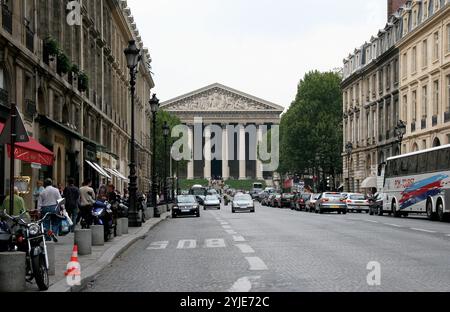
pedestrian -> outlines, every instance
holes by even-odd
[[[107,195],[108,191],[107,190],[107,186],[103,184],[99,187],[99,188],[97,196],[97,200],[101,201],[103,202],[107,200]]]
[[[62,199],[59,189],[53,187],[53,181],[50,179],[46,179],[44,182],[44,191],[40,195],[38,201],[38,209],[43,217],[48,213],[52,214],[44,220],[44,227],[47,233],[51,232],[53,240],[56,242],[58,241],[57,237],[59,234],[62,221],[61,211],[58,211],[58,200]],[[46,239],[48,242],[51,238],[47,235]]]
[[[26,208],[24,199],[20,196],[18,187],[14,187],[14,205],[12,213],[12,216],[18,216],[25,212],[26,212]],[[10,211],[10,196],[8,195],[5,199],[3,203],[3,207],[2,207],[9,215]]]
[[[38,208],[37,203],[38,205],[38,199],[40,194],[44,191],[43,183],[44,182],[40,180],[36,182],[36,186],[33,191],[33,193],[34,209],[37,210]]]
[[[92,209],[95,202],[95,192],[92,187],[92,181],[88,178],[82,185],[80,189],[80,211],[77,222],[82,218],[86,224],[82,224],[83,228],[89,228],[92,223]]]
[[[57,187],[59,191],[61,196],[62,196],[64,192],[64,188],[62,184],[60,182],[59,184],[58,182]]]
[[[68,186],[64,189],[63,193],[63,197],[66,201],[65,206],[66,210],[73,222],[73,226],[72,227],[71,232],[74,232],[79,211],[80,197],[80,193],[79,188],[75,186],[75,182],[73,178],[69,178],[68,181]]]
[[[124,188],[123,196],[123,200],[126,201],[129,199],[129,192],[127,188]]]

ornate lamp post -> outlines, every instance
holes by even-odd
[[[130,40],[128,47],[124,51],[130,73],[131,110],[131,133],[130,156],[130,162],[129,166],[130,170],[129,197],[129,227],[140,227],[142,224],[138,217],[137,202],[136,194],[137,192],[137,179],[138,179],[136,171],[136,158],[135,125],[135,97],[136,75],[136,71],[141,57],[140,54],[140,49],[138,49],[134,40]]]
[[[170,128],[165,120],[163,127],[162,126],[164,141],[164,179],[163,184],[164,194],[164,198],[166,205],[168,202],[168,188],[167,184],[168,176],[168,172],[167,167],[168,161],[167,156],[168,158],[167,145],[168,137],[170,132]]]
[[[347,191],[349,192],[351,191],[350,186],[350,158],[352,154],[353,150],[353,144],[350,142],[348,142],[345,147],[347,156],[347,168],[348,174],[347,187]]]
[[[154,217],[156,218],[160,217],[160,215],[157,204],[157,190],[156,163],[155,159],[156,155],[156,121],[157,113],[159,109],[159,100],[156,96],[156,94],[154,94],[149,103],[151,108],[152,116],[152,157],[151,161],[152,171],[152,183],[151,188],[152,200],[152,204],[154,208]]]
[[[403,139],[406,133],[406,124],[404,121],[400,120],[399,120],[396,127],[395,128],[395,135],[397,139],[397,143],[399,144],[399,152],[401,155],[402,151],[402,146]]]

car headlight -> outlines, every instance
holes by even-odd
[[[29,232],[30,236],[34,236],[39,234],[40,230],[40,228],[38,224],[31,224],[29,227]]]
[[[193,208],[194,209],[198,209],[198,205],[194,205]]]

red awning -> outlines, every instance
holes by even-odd
[[[54,154],[37,141],[30,136],[30,141],[25,143],[16,143],[15,146],[15,152],[14,150],[15,159],[18,159],[28,163],[33,163],[40,164],[46,166],[53,166],[54,160]],[[8,156],[11,157],[11,148],[8,144]],[[4,125],[3,123],[0,123],[0,133],[3,131]]]

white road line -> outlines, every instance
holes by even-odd
[[[220,224],[223,225],[229,225],[229,223],[221,221]]]
[[[225,248],[226,246],[225,240],[223,239],[207,239],[205,242],[206,249],[207,248]]]
[[[256,276],[252,277],[244,277],[240,279],[236,282],[233,285],[229,290],[228,292],[250,292],[252,288],[252,282],[261,279],[261,276]]]
[[[225,229],[231,229],[231,226],[229,225],[223,225],[222,227]]]
[[[422,232],[429,233],[437,233],[436,231],[426,230],[425,229],[411,228],[411,230]]]
[[[238,247],[242,253],[248,254],[251,253],[255,253],[255,250],[250,246],[246,244],[237,244],[236,247]]]
[[[371,220],[366,220],[367,222],[374,223],[378,224],[380,222]]]
[[[197,243],[196,240],[180,240],[178,244],[177,249],[195,249],[197,247]]]
[[[392,226],[393,227],[402,228],[402,226],[394,224],[385,223],[385,225]]]
[[[246,257],[245,259],[247,260],[250,266],[249,270],[254,271],[264,271],[268,270],[268,268],[264,262],[258,257]]]
[[[234,235],[239,234],[233,230],[226,230],[227,234]]]
[[[445,235],[448,237],[450,237],[450,234]]]
[[[233,240],[236,242],[244,242],[246,241],[244,237],[242,236],[233,236]]]
[[[159,250],[166,249],[169,244],[169,241],[162,241],[160,242],[155,242],[150,245],[147,249],[148,250]]]

